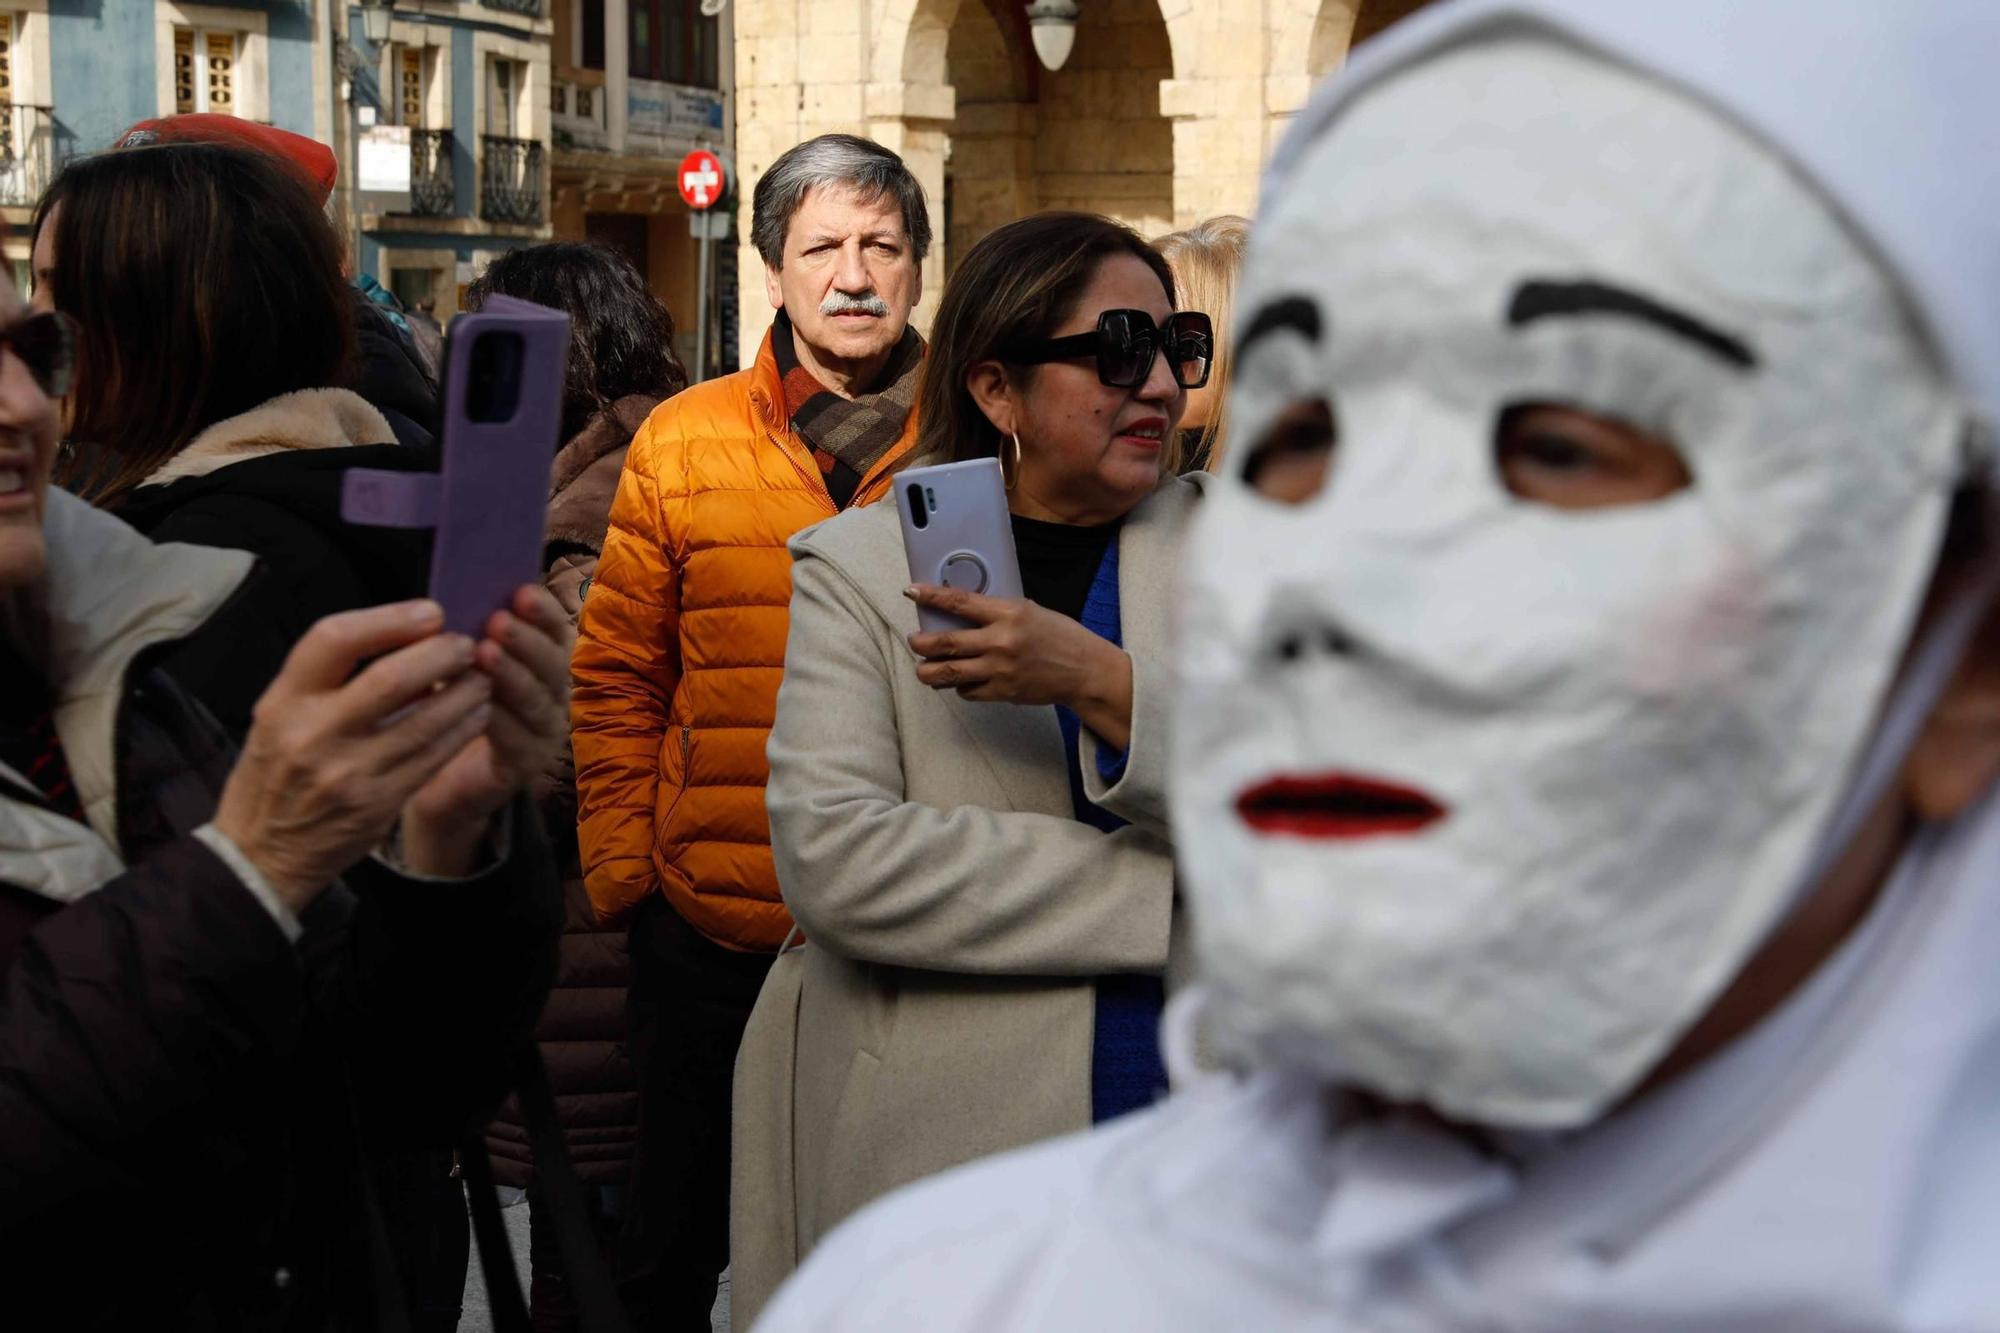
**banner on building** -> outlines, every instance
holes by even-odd
[[[361,197],[357,202],[363,212],[408,212],[412,178],[412,148],[410,127],[401,125],[376,125],[361,129],[356,150],[356,185]]]
[[[626,152],[674,155],[699,142],[719,142],[723,132],[723,99],[720,91],[646,80],[628,80]]]

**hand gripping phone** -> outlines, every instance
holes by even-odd
[[[491,613],[508,605],[517,586],[540,581],[550,475],[561,423],[562,389],[570,338],[567,314],[515,299],[492,295],[478,313],[461,315],[452,322],[444,357],[442,471],[432,474],[357,468],[345,473],[342,518],[360,525],[437,529],[429,579],[430,596],[444,607],[446,631],[479,638]]]
[[[989,458],[908,469],[896,476],[894,491],[911,580],[917,583],[945,586],[994,597],[1020,598],[1023,592],[999,460]],[[919,625],[928,632],[968,628],[972,623],[932,608],[918,607]]]

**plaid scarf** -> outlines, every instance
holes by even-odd
[[[777,315],[772,336],[773,347],[784,390],[787,415],[794,429],[808,442],[836,508],[846,509],[867,472],[900,438],[915,402],[925,344],[914,329],[906,328],[873,391],[849,399],[832,392],[798,362],[792,325],[782,309]]]

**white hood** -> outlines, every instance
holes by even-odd
[[[1339,76],[1323,82],[1274,155],[1265,179],[1263,211],[1286,192],[1303,156],[1343,109],[1380,79],[1443,48],[1526,20],[1680,86],[1736,118],[1804,170],[1847,215],[1905,286],[1965,393],[1989,418],[2000,418],[2000,261],[2000,175],[1988,167],[2000,157],[2000,5],[1974,0],[1459,0],[1420,13],[1362,47]]]

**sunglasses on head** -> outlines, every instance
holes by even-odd
[[[61,398],[67,394],[71,385],[77,327],[70,316],[57,312],[25,313],[0,329],[0,347],[11,348],[44,394],[52,398]]]
[[[1208,314],[1189,311],[1172,313],[1160,327],[1146,311],[1116,308],[1101,313],[1094,331],[1017,345],[1002,358],[1020,366],[1094,356],[1102,385],[1128,388],[1142,386],[1149,378],[1156,356],[1164,350],[1177,382],[1183,389],[1198,389],[1207,382],[1213,358],[1213,329]]]

